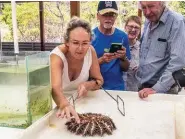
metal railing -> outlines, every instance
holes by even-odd
[[[41,49],[41,43],[39,42],[19,42],[19,51],[40,51]],[[2,42],[2,50],[5,51],[14,51],[14,43],[12,42]],[[45,51],[50,51],[56,47],[57,46],[61,44],[62,43],[44,43]]]

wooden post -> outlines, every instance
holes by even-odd
[[[70,7],[71,17],[76,16],[80,17],[80,1],[70,1]]]
[[[138,15],[141,19],[142,21],[142,12],[140,4],[138,2]],[[140,31],[140,35],[139,33],[138,39],[142,38],[141,37],[141,29]]]
[[[142,20],[142,10],[140,9],[138,9],[138,15]]]
[[[45,51],[45,42],[44,29],[44,13],[43,2],[41,1],[39,1],[39,10],[40,24],[40,37],[41,47],[41,51]]]

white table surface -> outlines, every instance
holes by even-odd
[[[18,136],[19,138],[19,136],[22,132],[23,131],[26,129],[9,128],[7,127],[0,127],[0,139],[17,139]],[[179,94],[184,95],[185,95],[185,90],[184,90]],[[53,102],[53,108],[56,106]]]
[[[16,138],[20,135],[18,134],[22,134],[21,133],[24,129],[11,128],[5,127],[0,127],[0,139],[18,139]]]

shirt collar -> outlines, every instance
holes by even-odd
[[[165,24],[168,17],[169,11],[169,10],[166,6],[159,20],[160,23],[160,21]]]
[[[152,28],[151,26],[151,30],[153,30],[158,27],[160,23],[161,23],[165,24],[167,20],[169,12],[169,10],[166,6],[158,22],[157,21],[157,25],[156,23]],[[149,27],[151,23],[152,22],[149,22]]]
[[[140,43],[138,40],[137,40],[135,44],[130,46],[130,49],[137,49]]]

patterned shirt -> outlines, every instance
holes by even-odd
[[[139,81],[140,84],[146,83],[148,84],[152,84],[153,86],[152,88],[156,91],[160,93],[166,93],[172,86],[175,82],[172,76],[172,73],[177,70],[182,68],[185,67],[185,32],[184,34],[185,28],[185,19],[182,15],[172,11],[167,8],[166,7],[159,21],[155,26],[151,27],[150,28],[151,24],[152,23],[148,22],[143,38],[141,45],[140,54],[140,61],[138,70],[136,76]]]
[[[138,91],[137,79],[135,77],[135,73],[137,68],[139,64],[139,53],[140,43],[139,41],[135,41],[137,42],[132,46],[130,46],[131,56],[130,65],[129,69],[126,74],[127,75],[126,80],[126,90],[129,91]]]

